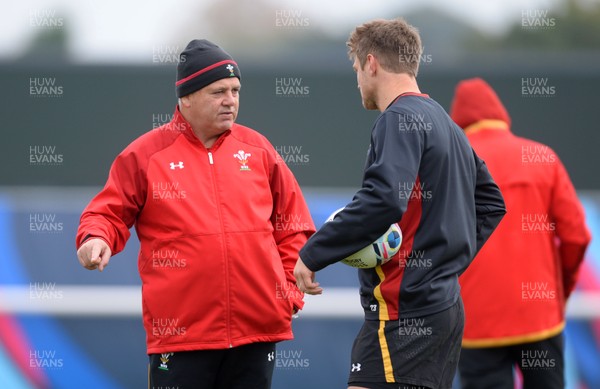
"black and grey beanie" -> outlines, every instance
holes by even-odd
[[[215,44],[205,39],[199,40],[196,39],[191,41],[181,53],[177,67],[176,93],[178,98],[192,93],[216,81],[224,78],[235,77],[241,80],[241,75],[237,64],[228,53]]]

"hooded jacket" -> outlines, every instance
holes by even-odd
[[[586,226],[584,213],[568,174],[556,153],[546,145],[514,135],[510,129],[511,120],[505,108],[492,88],[483,79],[475,78],[458,83],[450,112],[453,120],[463,128],[474,149],[486,163],[505,199],[507,214],[460,280],[466,320],[462,346],[469,348],[504,346],[547,339],[561,332],[565,324],[565,304],[576,283],[577,273],[591,236]]]
[[[89,204],[82,214],[76,240],[78,247],[91,236],[105,240],[114,254],[122,251],[130,235],[129,228],[134,225],[141,244],[138,263],[142,284],[143,319],[147,337],[147,353],[152,353],[229,348],[255,342],[275,342],[292,338],[291,323],[292,310],[303,308],[303,294],[296,288],[293,271],[299,250],[315,229],[299,186],[291,172],[268,140],[252,129],[236,124],[221,136],[209,150],[205,148],[177,109],[172,121],[141,136],[127,147],[114,161],[105,187]]]

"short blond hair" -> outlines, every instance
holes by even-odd
[[[357,58],[362,69],[365,64],[368,54],[374,55],[385,70],[396,73],[406,73],[416,78],[418,72],[422,51],[421,40],[417,28],[409,24],[402,18],[398,18],[390,20],[380,19],[365,23],[355,28],[347,41],[348,53],[351,60]]]

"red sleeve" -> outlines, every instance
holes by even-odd
[[[119,155],[112,164],[107,182],[104,187],[91,201],[82,213],[76,239],[77,248],[89,237],[97,237],[106,241],[111,249],[113,255],[123,250],[130,235],[129,231],[142,207],[146,196],[146,177],[140,166],[140,161],[135,152],[128,148]]]
[[[558,159],[555,172],[555,182],[553,188],[551,207],[551,213],[556,225],[556,232],[558,239],[558,245],[562,274],[565,299],[568,297],[574,288],[577,281],[578,272],[587,247],[591,239],[591,235],[586,225],[584,211],[566,170]]]
[[[273,173],[271,179],[271,189],[273,194],[274,208],[271,220],[274,230],[273,234],[283,265],[287,281],[291,287],[296,289],[297,293],[290,294],[293,305],[298,311],[304,306],[303,293],[296,288],[296,283],[293,271],[301,249],[308,239],[315,231],[315,227],[301,190],[293,174],[281,159],[277,158],[273,166]]]

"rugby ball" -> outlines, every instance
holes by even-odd
[[[399,251],[402,241],[402,231],[397,223],[393,223],[384,234],[371,244],[340,261],[349,266],[362,269],[371,268],[385,264]],[[340,208],[331,214],[325,222],[332,221],[335,217],[343,208]]]

